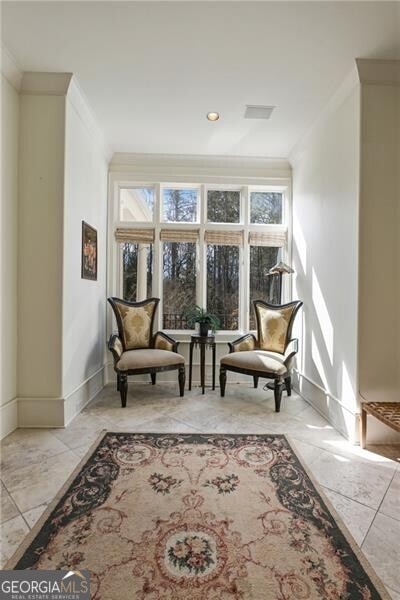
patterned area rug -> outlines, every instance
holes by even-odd
[[[337,600],[372,600],[389,597],[369,565],[327,501],[318,490],[284,435],[219,435],[104,433],[61,491],[52,505],[6,567],[17,569],[89,569],[91,573],[91,597],[96,600],[133,600],[137,599],[196,600],[260,599],[265,600],[320,599]]]

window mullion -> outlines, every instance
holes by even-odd
[[[162,251],[162,243],[160,240],[160,224],[162,207],[161,196],[161,184],[155,184],[155,199],[154,222],[155,229],[154,252],[154,270],[152,291],[154,296],[160,298],[159,308],[157,316],[157,329],[162,330],[163,300],[163,289],[162,284],[163,274]]]
[[[243,186],[241,196],[241,220],[244,226],[244,236],[242,256],[241,267],[239,278],[241,307],[240,312],[240,319],[239,328],[243,331],[249,331],[249,275],[250,271],[249,266],[248,224],[249,222],[249,190],[248,186]]]
[[[206,309],[207,299],[207,288],[206,290],[207,282],[207,270],[206,247],[204,240],[205,226],[207,214],[207,190],[205,185],[203,184],[200,189],[200,228],[199,251],[199,255],[198,262],[199,266],[197,292],[198,304]]]

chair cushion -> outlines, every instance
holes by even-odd
[[[153,301],[148,302],[142,306],[130,306],[122,302],[114,301],[113,306],[119,317],[119,323],[120,335],[123,339],[126,350],[132,350],[138,348],[148,348],[150,344],[152,323],[157,303]]]
[[[258,326],[259,345],[260,349],[280,353],[284,353],[285,349],[288,330],[289,325],[291,321],[293,313],[296,307],[295,305],[283,308],[272,309],[259,304],[255,306]]]
[[[171,366],[184,364],[184,357],[177,353],[158,349],[139,349],[126,351],[122,355],[116,366],[119,371],[126,371],[132,369],[140,369]]]
[[[277,353],[260,350],[249,351],[235,352],[227,355],[221,358],[221,365],[228,367],[226,368],[232,367],[245,370],[272,373],[278,375],[286,375],[287,370],[284,364],[284,356]]]

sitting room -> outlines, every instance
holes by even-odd
[[[400,1],[377,1],[42,1],[2,1],[1,174],[1,394],[0,398],[1,498],[1,599],[150,600],[358,600],[400,599],[400,177]]]

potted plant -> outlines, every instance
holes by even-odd
[[[205,337],[208,335],[208,331],[210,328],[213,332],[220,327],[220,322],[218,318],[213,314],[209,312],[197,305],[188,309],[185,314],[188,326],[194,328],[195,324],[199,322],[200,330],[200,336]]]

